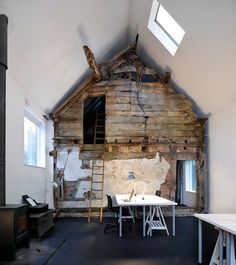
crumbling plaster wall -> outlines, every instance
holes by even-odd
[[[133,188],[137,194],[143,192],[151,194],[155,194],[155,190],[160,189],[161,184],[165,182],[166,176],[170,166],[168,162],[164,158],[160,159],[158,152],[155,157],[150,159],[145,158],[139,159],[120,159],[105,161],[104,176],[104,195],[106,194],[113,195],[117,193],[129,193]],[[64,148],[58,149],[56,165],[57,169],[65,169],[64,171],[64,195],[67,201],[63,205],[66,207],[74,207],[76,202],[77,207],[88,207],[88,201],[85,195],[90,189],[92,169],[91,168],[92,160],[90,160],[90,168],[83,168],[83,164],[81,159],[79,159],[79,155],[80,151],[78,147],[74,147],[68,156],[68,149]],[[127,178],[130,171],[135,172],[136,180],[128,180]],[[103,205],[106,206],[107,202],[105,196],[104,197]],[[72,197],[68,198],[68,193]],[[67,189],[69,185],[71,190]],[[67,188],[65,187],[66,182]]]
[[[105,176],[104,191],[109,194],[122,193],[129,193],[133,188],[136,193],[140,193],[145,192],[145,193],[154,194],[157,189],[160,189],[160,185],[165,182],[166,175],[170,167],[169,163],[164,159],[160,159],[157,152],[155,158],[149,159],[146,158],[140,159],[112,160],[105,163]],[[127,179],[129,171],[135,172],[135,180],[131,180],[131,181]]]

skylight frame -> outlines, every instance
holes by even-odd
[[[153,0],[153,2],[150,15],[148,24],[148,28],[154,35],[164,46],[170,53],[174,56],[185,34],[185,32],[183,29],[177,22],[169,13],[157,0]],[[166,13],[166,19],[172,24],[167,24],[166,27],[159,22],[158,19],[158,13],[159,15],[160,7],[162,12]],[[171,34],[166,28],[170,28],[170,26],[174,27],[178,30],[179,34],[174,37]]]

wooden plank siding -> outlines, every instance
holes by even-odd
[[[201,132],[198,128],[199,126],[196,116],[192,110],[192,102],[186,99],[184,95],[175,93],[168,84],[163,84],[159,82],[149,83],[142,83],[139,85],[135,82],[117,80],[117,86],[114,85],[114,81],[107,83],[103,82],[103,85],[93,84],[65,111],[61,115],[59,119],[55,122],[55,137],[72,137],[79,138],[81,143],[83,143],[83,100],[90,96],[106,95],[106,143],[124,143],[149,141],[182,143],[200,144]]]
[[[158,82],[152,83],[143,83],[139,86],[136,82],[131,82],[122,86],[119,85],[115,87],[106,85],[106,143],[118,142],[118,143],[143,141],[145,139],[153,139],[163,138],[178,142],[178,137],[183,137],[185,142],[189,142],[193,139],[192,143],[198,143],[197,119],[192,110],[192,102],[186,99],[185,96],[175,93],[173,91],[169,85],[164,85]]]
[[[79,139],[79,143],[83,143],[83,102],[81,99],[77,99],[65,112],[63,112],[58,120],[54,122],[54,127],[55,137],[66,138],[70,137],[70,139]]]

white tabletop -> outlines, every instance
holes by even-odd
[[[129,198],[129,194],[119,194],[114,196],[117,204],[117,206],[148,206],[152,205],[169,206],[177,205],[177,203],[160,197],[155,195],[137,195],[132,197],[131,201],[124,201],[124,200]]]
[[[233,234],[236,235],[236,214],[231,214],[224,213],[220,214],[194,214],[195,217],[206,222],[211,224],[225,231]]]

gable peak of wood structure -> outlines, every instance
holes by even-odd
[[[90,87],[94,85],[103,84],[108,84],[113,82],[116,80],[128,80],[138,82],[142,82],[144,76],[152,77],[153,81],[151,82],[158,82],[164,85],[168,83],[171,77],[170,72],[165,72],[162,76],[157,73],[155,69],[145,66],[142,62],[137,54],[138,36],[137,34],[135,41],[119,52],[109,60],[98,65],[92,52],[88,46],[84,46],[84,51],[92,74],[91,77],[79,85],[75,91],[61,104],[49,115],[53,120],[57,120],[77,99],[81,97],[86,90]]]

